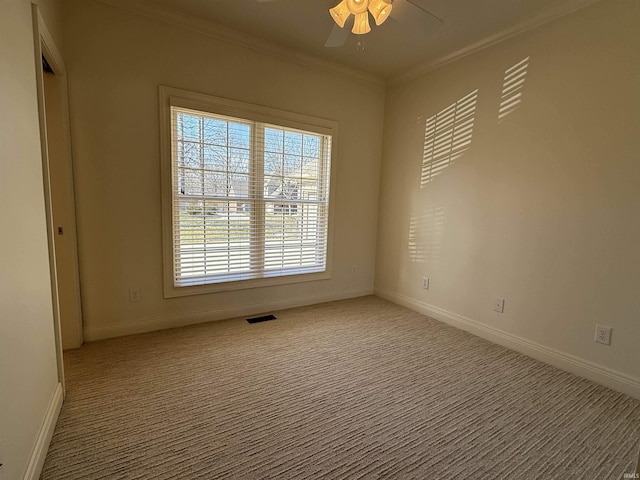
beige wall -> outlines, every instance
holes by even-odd
[[[71,1],[66,3],[65,56],[69,77],[72,137],[75,168],[82,297],[86,340],[243,314],[369,293],[373,290],[379,174],[384,98],[383,86],[296,64],[94,1]],[[161,214],[158,96],[159,84],[339,121],[339,136],[335,204],[333,276],[332,280],[170,299],[163,299],[162,273]],[[129,287],[141,287],[142,299],[139,303],[129,303]],[[352,266],[357,267],[357,274],[352,276]]]
[[[546,361],[559,352],[558,363],[570,369],[572,358],[577,356],[581,374],[600,373],[631,381],[638,395],[640,384],[640,267],[640,160],[640,91],[637,84],[640,72],[640,3],[626,0],[606,0],[547,25],[460,60],[389,90],[386,103],[376,280],[376,292],[432,313],[440,312],[443,319],[529,353],[539,346]],[[478,92],[471,148],[432,181],[420,186],[425,120],[477,88]],[[520,105],[499,124],[498,114],[505,70],[528,56],[529,62]],[[613,327],[613,341],[609,347],[594,343],[594,325],[599,323]],[[492,312],[494,297],[506,298],[504,314]],[[423,275],[431,278],[431,289],[421,289]]]
[[[0,243],[1,260],[0,279],[0,420],[0,439],[4,456],[2,473],[6,479],[23,478],[44,419],[58,383],[56,361],[46,229],[37,103],[31,9],[31,3],[21,0],[0,0],[0,128],[0,223],[3,227]],[[57,4],[53,2],[42,2],[48,12],[56,12]],[[56,18],[45,17],[45,21],[56,24]]]

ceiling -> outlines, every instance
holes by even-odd
[[[190,16],[232,29],[268,43],[309,54],[315,57],[387,79],[401,74],[417,66],[433,63],[466,47],[498,34],[529,27],[573,10],[595,0],[410,0],[395,0],[390,19],[379,27],[371,20],[372,31],[365,35],[348,34],[347,42],[341,47],[328,48],[323,46],[335,25],[327,10],[337,4],[340,0],[128,0],[129,7],[136,5],[157,8]],[[413,3],[432,14],[425,13]]]

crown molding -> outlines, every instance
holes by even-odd
[[[557,3],[548,8],[544,9],[528,19],[480,40],[449,54],[437,58],[409,69],[400,74],[391,76],[387,81],[387,86],[394,87],[422,76],[443,66],[529,31],[598,2],[602,0],[570,0],[562,3]]]
[[[218,40],[265,54],[306,67],[314,68],[378,86],[385,87],[385,80],[381,77],[319,58],[293,49],[286,48],[264,40],[218,24],[210,21],[183,14],[158,5],[144,2],[132,2],[128,0],[96,0],[97,2],[152,18],[159,21],[180,27],[212,37]]]

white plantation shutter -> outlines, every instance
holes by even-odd
[[[172,281],[174,287],[182,287],[319,272],[327,269],[327,248],[331,136],[318,133],[175,106],[171,106],[171,229]]]

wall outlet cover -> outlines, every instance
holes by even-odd
[[[129,301],[132,302],[139,302],[141,299],[141,289],[139,288],[130,288],[129,295]]]
[[[607,326],[601,325],[596,325],[595,334],[595,339],[594,337],[595,342],[606,345],[611,345],[611,336],[612,328]]]

